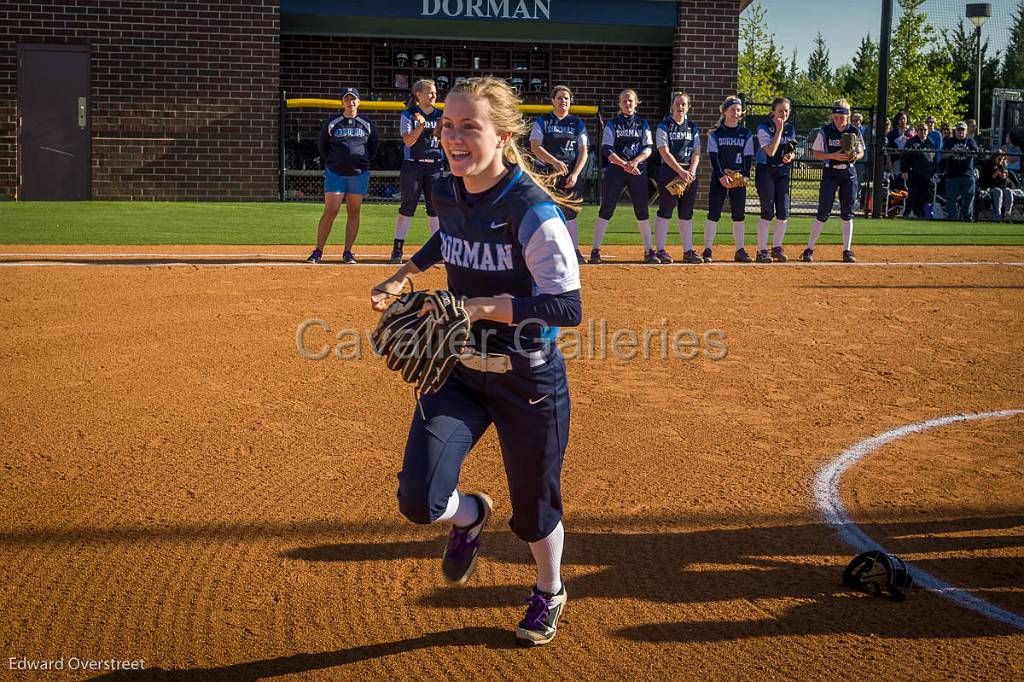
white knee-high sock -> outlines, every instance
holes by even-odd
[[[842,220],[842,229],[844,250],[848,251],[851,250],[853,229],[853,220]]]
[[[436,216],[428,216],[428,225],[430,233],[433,234],[438,231],[439,227],[439,218]]]
[[[660,250],[665,249],[667,237],[669,220],[667,218],[657,217],[655,221],[655,240],[656,248]]]
[[[779,248],[782,247],[786,230],[788,226],[788,220],[777,220],[775,223],[773,239],[773,247]]]
[[[810,231],[807,248],[814,250],[816,243],[820,236],[824,226],[823,222],[816,219],[812,224]]]
[[[542,591],[553,594],[559,591],[562,586],[560,574],[560,567],[564,541],[564,528],[561,521],[548,536],[541,540],[529,543],[530,549],[537,565],[537,588]]]
[[[744,232],[745,226],[743,221],[733,221],[733,228],[734,242],[737,250],[744,248]]]
[[[456,489],[449,498],[445,512],[434,523],[449,522],[456,526],[463,527],[470,526],[478,520],[481,509],[476,497],[462,493]]]
[[[575,218],[570,220],[566,221],[567,228],[572,240],[574,246],[578,251],[579,247],[579,235],[578,220]]]
[[[705,227],[704,234],[704,248],[709,249],[713,246],[715,237],[717,230],[717,221],[708,220]]]
[[[608,226],[609,220],[598,217],[595,222],[592,249],[600,249]]]
[[[680,219],[678,222],[678,228],[685,252],[693,250],[693,221]]]
[[[399,214],[396,220],[395,229],[395,239],[400,240],[405,240],[410,228],[413,219],[412,217]]]
[[[770,222],[764,219],[760,219],[757,228],[757,247],[759,251],[767,250],[768,246],[768,240],[770,229]]]
[[[645,253],[651,250],[652,239],[651,236],[651,228],[649,219],[645,220],[638,220],[637,225],[643,240]]]

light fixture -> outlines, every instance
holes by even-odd
[[[966,16],[977,28],[981,28],[992,15],[992,5],[989,3],[970,3],[966,5]]]

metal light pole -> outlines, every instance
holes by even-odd
[[[887,190],[884,186],[884,168],[885,120],[888,110],[888,96],[891,30],[893,7],[893,0],[882,0],[882,5],[879,52],[879,71],[877,97],[877,108],[873,123],[872,182],[872,218],[882,218],[885,214],[883,208],[888,199]]]
[[[981,81],[982,63],[981,40],[981,28],[992,15],[992,5],[988,3],[968,3],[966,7],[966,17],[975,25],[976,51],[975,89],[974,108],[974,117],[980,130],[981,124]]]

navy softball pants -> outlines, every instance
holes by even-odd
[[[648,202],[649,198],[648,176],[645,172],[637,176],[628,174],[619,166],[609,165],[604,172],[601,206],[599,210],[599,217],[606,220],[610,220],[617,206],[623,187],[627,187],[632,201],[635,216],[637,220],[645,220],[649,218]]]
[[[852,168],[838,171],[824,169],[819,191],[819,198],[816,217],[819,222],[826,222],[831,212],[837,190],[839,194],[840,204],[840,215],[842,220],[850,220],[854,217],[855,203],[858,191],[857,176]]]
[[[562,519],[560,475],[569,432],[570,402],[564,360],[556,347],[552,346],[549,361],[537,367],[518,367],[505,374],[485,373],[458,365],[440,391],[421,398],[421,408],[416,409],[410,430],[399,479],[398,500],[401,513],[415,523],[425,524],[433,522],[443,514],[450,496],[457,486],[461,467],[465,457],[491,424],[495,425],[500,442],[512,508],[511,529],[522,541],[533,542],[546,538]]]
[[[657,216],[666,219],[671,218],[674,211],[678,211],[678,218],[685,220],[692,220],[699,182],[696,177],[681,197],[675,197],[666,190],[666,184],[678,175],[664,163],[659,171],[658,180],[659,204]]]
[[[760,217],[764,220],[770,220],[774,218],[785,220],[789,217],[790,209],[790,175],[788,167],[773,167],[766,164],[759,164],[756,169],[755,182],[760,204]]]
[[[571,199],[579,199],[583,196],[585,185],[585,177],[586,170],[584,167],[584,171],[580,174],[574,187],[569,189],[564,188],[568,176],[564,175],[559,177],[556,184],[556,189],[565,196]],[[566,220],[574,220],[578,215],[578,211],[565,207],[560,207]],[[568,166],[573,169],[574,164]]]
[[[732,221],[743,221],[745,216],[746,187],[727,189],[720,184],[719,177],[713,177],[709,190],[709,198],[708,221],[719,222],[726,197],[728,195],[730,203]]]
[[[442,169],[440,165],[433,163],[429,164],[408,160],[402,162],[400,173],[400,181],[401,203],[399,210],[400,215],[413,218],[422,193],[425,201],[427,216],[433,217],[437,215],[432,202],[432,191],[434,184],[442,177]]]

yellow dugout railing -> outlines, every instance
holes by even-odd
[[[291,98],[286,100],[286,105],[288,109],[301,108],[339,109],[343,106],[341,100],[335,99],[305,98]],[[402,111],[407,108],[407,104],[399,101],[380,101],[360,100],[359,109],[363,111]],[[531,114],[543,114],[551,111],[551,105],[527,104],[522,104],[519,109],[524,113]],[[598,111],[598,106],[574,105],[570,107],[570,113],[578,115],[596,115]],[[439,109],[444,109],[444,103],[439,102],[434,105]]]

